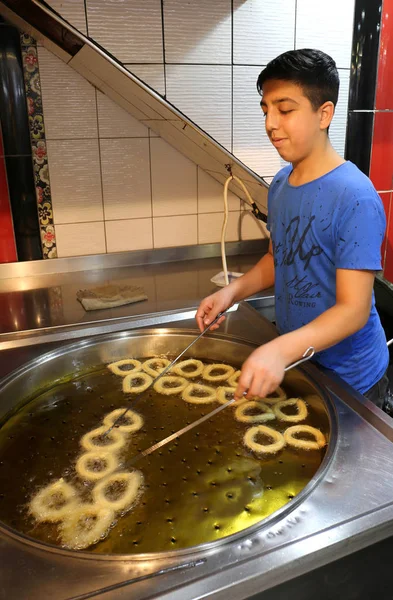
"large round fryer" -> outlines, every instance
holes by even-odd
[[[76,343],[40,357],[12,374],[5,380],[0,392],[0,419],[4,419],[8,413],[12,413],[36,395],[38,391],[54,385],[65,378],[89,372],[96,366],[130,356],[139,357],[147,357],[165,354],[175,356],[185,348],[195,337],[195,332],[188,330],[158,329],[106,335]],[[301,396],[312,395],[314,408],[326,422],[326,429],[329,433],[329,445],[324,459],[317,473],[303,490],[292,502],[274,513],[269,517],[247,529],[227,537],[192,548],[173,550],[170,554],[184,554],[197,551],[205,552],[209,548],[234,540],[263,527],[271,526],[275,521],[282,518],[301,502],[325,473],[334,449],[336,434],[336,423],[334,411],[323,391],[300,368],[287,373],[286,383],[294,392]],[[245,340],[222,334],[210,334],[194,345],[190,351],[189,356],[219,362],[223,361],[239,367],[255,347]],[[57,547],[42,544],[31,538],[24,536],[2,524],[2,531],[19,538],[29,544],[38,545],[56,552],[69,552]],[[150,553],[149,556],[158,558],[168,553]],[[146,553],[133,555],[132,558],[146,558]],[[87,551],[84,556],[93,557]]]

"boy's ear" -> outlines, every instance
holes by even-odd
[[[320,108],[320,128],[323,130],[328,128],[331,122],[334,115],[335,109],[334,104],[330,101],[326,101]]]

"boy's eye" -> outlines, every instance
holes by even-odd
[[[292,109],[288,110],[280,110],[280,113],[285,115],[290,113],[291,111],[292,113]]]

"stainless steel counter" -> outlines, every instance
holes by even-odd
[[[94,597],[113,600],[126,598],[180,600],[209,598],[229,600],[251,598],[280,597],[272,595],[277,586],[391,536],[393,531],[393,430],[390,419],[343,383],[320,372],[312,365],[305,365],[304,370],[311,379],[323,386],[333,403],[337,421],[337,442],[332,453],[326,476],[308,488],[306,498],[287,515],[277,517],[251,534],[246,531],[235,541],[203,553],[194,552],[175,558],[157,559],[122,557],[82,559],[75,554],[51,553],[40,547],[25,544],[18,538],[2,530],[0,534],[0,599],[15,598],[73,600]],[[242,304],[239,309],[229,315],[223,331],[259,344],[274,336],[273,327],[248,305]],[[21,349],[1,352],[1,363],[7,365],[6,370],[14,368],[20,363]],[[27,360],[49,349],[42,337],[41,344],[24,348],[22,360]],[[195,328],[193,319],[182,319],[186,314],[180,312],[178,322],[170,321],[170,327]],[[158,315],[156,327],[166,327],[165,315]],[[60,346],[52,343],[51,348]]]

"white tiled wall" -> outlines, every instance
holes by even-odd
[[[328,7],[324,0],[200,0],[193,2],[185,0],[84,0],[48,0],[59,12],[72,21],[83,24],[81,17],[85,4],[88,34],[115,55],[129,69],[172,103],[258,174],[267,177],[274,175],[281,166],[280,158],[267,139],[255,84],[259,72],[274,56],[291,49],[309,47],[317,47],[333,56],[339,69],[341,81],[341,93],[331,131],[332,142],[339,153],[344,153],[354,6],[354,0],[330,0]]]
[[[171,102],[253,170],[270,181],[283,162],[267,139],[255,81],[262,68],[279,53],[295,48],[317,47],[331,54],[339,67],[341,92],[330,134],[335,148],[343,155],[345,142],[354,0],[330,0],[328,11],[323,0],[199,0],[60,0],[47,1],[76,27],[93,38],[121,61],[125,66]],[[41,46],[39,54],[55,224],[60,256],[82,253],[108,252],[219,241],[222,221],[222,186],[160,138],[156,136]],[[229,200],[230,215],[227,233],[227,240],[258,238],[266,234],[263,226],[244,210],[233,193]],[[81,240],[75,243],[75,231],[84,232]],[[70,234],[73,222],[79,226]]]

